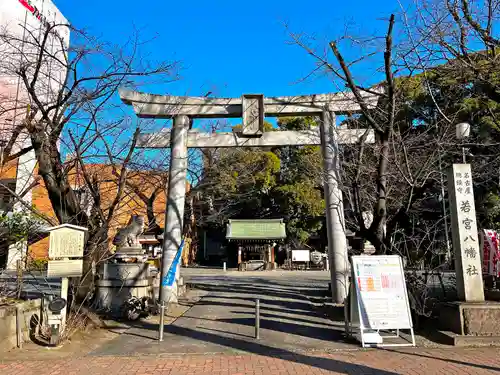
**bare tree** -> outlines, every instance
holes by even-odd
[[[381,37],[375,36],[366,38],[356,37],[347,30],[345,36],[329,42],[329,51],[315,48],[307,36],[291,33],[292,40],[316,60],[319,69],[326,70],[338,87],[347,87],[352,93],[361,110],[359,115],[350,114],[343,122],[343,126],[374,129],[376,140],[374,146],[361,142],[355,147],[342,146],[342,187],[345,199],[347,226],[375,246],[377,254],[400,252],[409,260],[419,261],[435,252],[439,253],[445,245],[445,238],[439,237],[439,241],[430,241],[434,233],[428,233],[430,227],[434,231],[446,232],[442,209],[437,202],[445,197],[439,197],[442,180],[441,154],[448,152],[456,146],[451,118],[456,115],[452,112],[447,119],[440,116],[436,109],[428,103],[429,94],[423,76],[403,63],[409,51],[403,49],[403,44],[394,42],[394,29],[398,26],[395,15],[391,15],[387,21],[386,33]],[[374,65],[376,80],[364,85],[362,76],[358,77],[353,73],[362,70],[369,71]],[[361,48],[364,53],[354,59],[349,60],[344,56],[342,45],[346,48]],[[379,96],[378,105],[371,110],[363,95],[366,91]],[[425,211],[433,212],[435,221],[437,213],[442,227],[426,225]],[[409,247],[401,247],[402,237],[415,244]],[[382,91],[372,89],[376,84]],[[415,246],[423,241],[424,246]],[[426,246],[429,251],[421,251]]]
[[[163,62],[153,63],[144,58],[140,50],[144,43],[136,33],[123,47],[113,46],[68,25],[49,25],[40,35],[27,28],[22,40],[17,35],[0,34],[0,47],[6,51],[0,64],[0,72],[5,76],[21,78],[23,95],[3,110],[24,114],[23,119],[15,124],[20,133],[28,137],[35,154],[38,172],[46,189],[58,223],[70,223],[90,228],[86,250],[89,258],[101,258],[107,249],[109,227],[126,187],[128,169],[137,152],[136,144],[142,123],[132,123],[121,111],[117,95],[118,87],[134,87],[151,83],[162,84],[177,79],[178,64],[174,62]],[[105,206],[99,172],[88,165],[100,162],[111,164],[117,184],[112,197],[107,193]],[[68,27],[72,34],[71,48],[67,46],[59,32]],[[81,198],[82,190],[91,200],[91,205],[84,204]],[[63,152],[73,156],[65,162],[62,157]],[[82,179],[76,183],[75,175]],[[22,41],[23,49],[17,48]]]
[[[166,196],[168,180],[168,170],[162,170],[154,169],[147,171],[143,168],[138,169],[140,170],[130,171],[126,183],[130,192],[133,196],[138,198],[145,207],[148,223],[146,231],[153,234],[157,237],[162,234],[161,228],[157,221],[155,209],[155,203],[161,195]]]
[[[325,72],[339,90],[347,87],[353,94],[361,109],[361,115],[348,114],[343,126],[372,128],[376,135],[375,145],[361,144],[354,148],[342,146],[343,188],[345,199],[347,225],[361,236],[375,245],[377,253],[398,252],[419,264],[441,253],[449,242],[447,238],[446,170],[452,162],[461,162],[461,149],[468,149],[467,157],[472,158],[476,192],[481,221],[486,215],[483,202],[488,193],[498,191],[498,118],[500,108],[498,104],[498,39],[494,25],[499,16],[498,1],[488,0],[471,2],[466,0],[416,0],[413,7],[402,8],[401,13],[388,17],[385,35],[357,36],[350,25],[346,25],[342,36],[329,42],[327,48],[317,45],[317,40],[303,34],[291,33],[292,40],[314,58],[317,66],[312,73]],[[383,88],[376,109],[369,109],[362,96],[365,91],[377,94],[372,88],[376,85]],[[471,136],[466,140],[456,140],[456,123],[467,122],[472,125]]]

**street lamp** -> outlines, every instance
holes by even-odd
[[[456,125],[456,136],[457,140],[462,140],[468,138],[470,134],[470,124],[465,122]],[[465,147],[462,147],[462,151],[463,161],[464,165],[466,162],[466,151]]]
[[[447,249],[446,258],[447,262],[451,260],[451,249],[449,236],[448,229],[447,210],[446,208],[445,193],[443,176],[441,162],[441,154],[439,154],[439,164],[441,188],[441,200],[443,212],[444,225],[445,231],[445,237]],[[470,124],[465,122],[456,124],[456,140],[462,140],[468,138],[470,134]],[[463,163],[466,164],[466,151],[465,147],[462,147],[462,155]]]

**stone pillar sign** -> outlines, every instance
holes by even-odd
[[[480,252],[475,209],[471,170],[470,164],[454,164],[448,177],[451,214],[451,218],[457,286],[457,290],[459,299],[468,302],[481,302],[485,300],[484,293]]]

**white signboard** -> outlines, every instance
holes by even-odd
[[[415,346],[411,314],[404,276],[402,261],[400,257],[396,255],[388,256],[352,256],[352,274],[350,298],[350,322],[345,324],[347,330],[350,323],[359,327],[362,345],[373,344],[380,346]],[[383,344],[383,338],[402,338],[399,334],[399,330],[411,330],[412,343]],[[397,336],[385,336],[379,335],[379,331],[397,331]]]
[[[83,257],[86,228],[65,224],[60,226],[49,229],[50,233],[49,258],[62,258]]]
[[[83,260],[50,260],[48,263],[47,277],[80,277],[83,272]]]
[[[292,262],[309,262],[310,260],[310,251],[308,250],[292,250]]]
[[[471,169],[470,164],[454,164],[448,177],[450,201],[453,242],[453,246],[455,254],[455,263],[458,297],[462,300],[469,302],[481,302],[485,300],[484,295],[481,260],[474,199]]]
[[[375,329],[408,329],[412,328],[411,316],[401,260],[399,256],[352,256],[354,280],[359,310],[360,323],[364,328]]]

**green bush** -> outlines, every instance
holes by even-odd
[[[47,270],[48,264],[48,259],[30,259],[27,264],[27,269],[31,271],[43,271]]]

